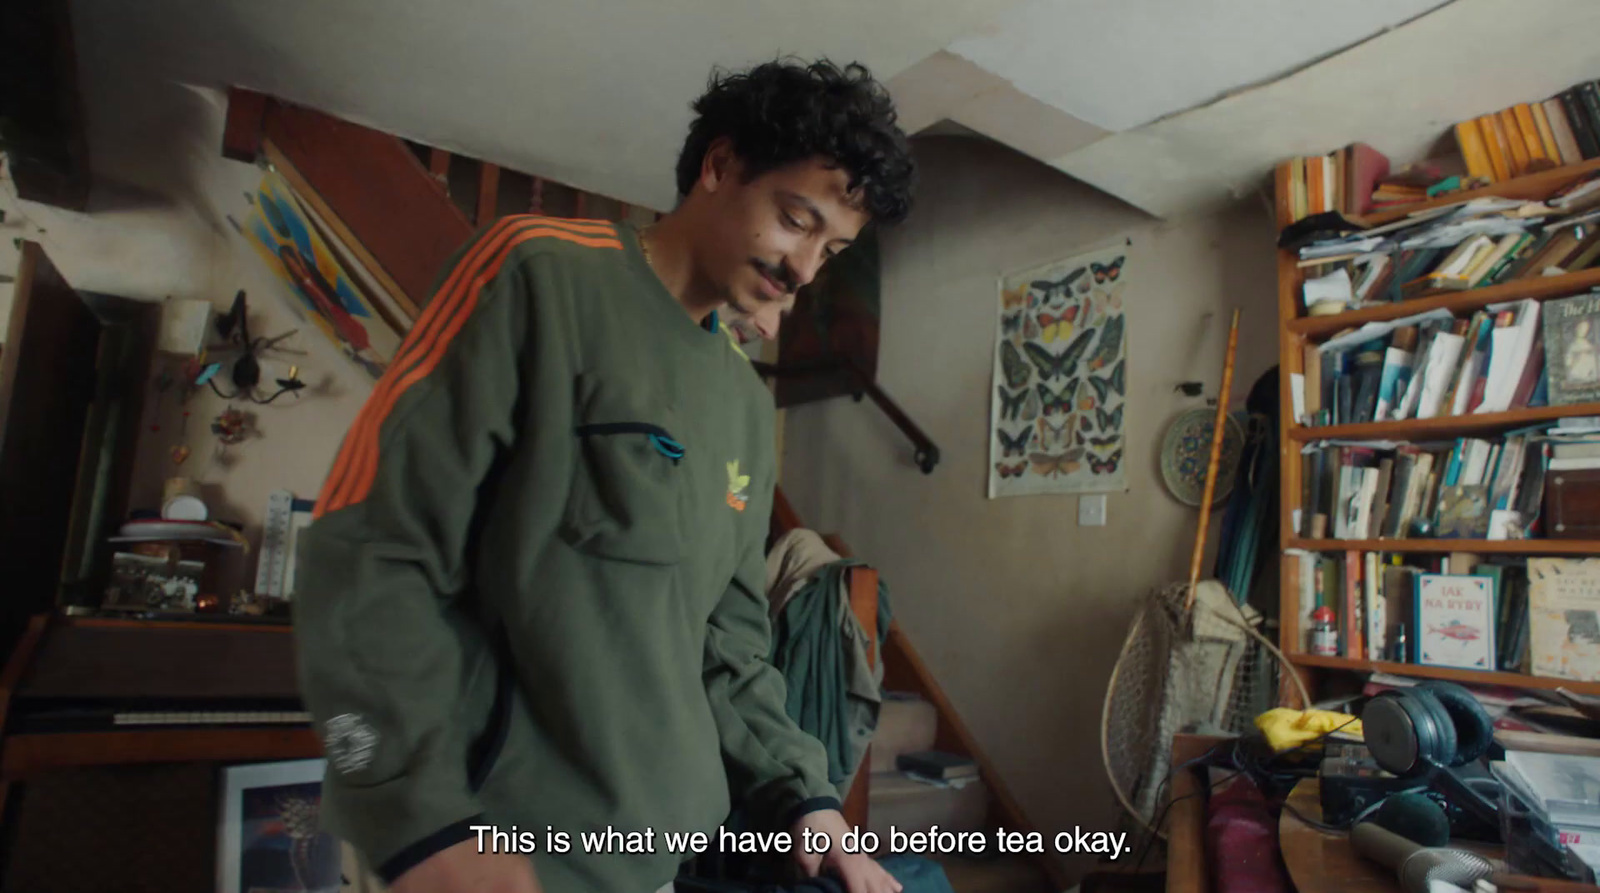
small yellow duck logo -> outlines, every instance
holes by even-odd
[[[727,463],[729,486],[726,501],[729,506],[737,511],[744,512],[749,498],[745,492],[750,482],[750,476],[739,474],[739,462],[735,460]]]

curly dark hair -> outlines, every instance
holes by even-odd
[[[820,156],[849,173],[849,191],[861,190],[864,208],[875,221],[898,223],[909,214],[915,169],[905,134],[896,126],[896,111],[886,91],[862,64],[852,63],[842,68],[824,59],[812,63],[783,59],[761,64],[743,73],[713,73],[707,92],[691,105],[696,115],[676,166],[679,196],[687,196],[699,176],[704,155],[714,140],[727,135],[751,178],[791,163]]]

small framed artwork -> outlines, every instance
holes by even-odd
[[[321,830],[319,818],[325,759],[310,759],[225,767],[222,773],[222,806],[218,837],[217,893],[335,893],[342,888],[340,840]]]

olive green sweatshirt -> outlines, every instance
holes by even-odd
[[[463,247],[342,444],[302,542],[294,606],[302,691],[329,760],[323,791],[325,827],[355,845],[389,879],[489,824],[510,836],[481,838],[530,854],[546,891],[646,893],[669,881],[685,856],[666,851],[665,832],[714,832],[736,802],[769,827],[784,827],[806,811],[839,806],[822,746],[786,716],[784,678],[770,663],[763,549],[774,486],[774,405],[748,362],[722,333],[695,323],[649,268],[631,228],[521,215],[500,220]],[[654,854],[586,853],[581,834],[608,829],[653,833]],[[550,852],[548,831],[570,834],[569,852]]]

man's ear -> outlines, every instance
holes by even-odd
[[[715,193],[722,186],[738,175],[739,162],[730,137],[723,136],[715,139],[708,147],[703,156],[700,178],[701,183],[708,192]]]

